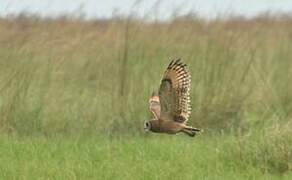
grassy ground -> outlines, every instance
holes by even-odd
[[[62,19],[52,20],[41,20],[34,18],[0,19],[0,162],[0,179],[132,179],[228,179],[291,179],[292,163],[291,121],[292,109],[292,60],[291,18],[287,16],[275,18],[262,16],[251,20],[237,18],[207,22],[199,19],[181,18],[168,23],[147,23],[140,20],[83,21]],[[170,59],[180,57],[187,63],[192,76],[192,85],[191,96],[193,110],[189,123],[206,131],[194,139],[182,135],[174,136],[147,134],[143,133],[143,123],[151,117],[148,107],[148,99],[152,92],[158,88],[161,76]]]
[[[276,172],[269,172],[271,166],[261,160],[260,154],[254,154],[254,159],[247,159],[243,157],[239,157],[238,150],[234,146],[238,145],[237,137],[223,136],[208,138],[201,136],[194,139],[183,136],[174,136],[176,137],[150,135],[145,137],[122,137],[119,139],[97,138],[84,138],[70,139],[56,138],[27,138],[21,139],[1,138],[1,143],[0,147],[1,157],[0,173],[2,179],[195,179],[287,179],[291,179],[291,172],[283,174]],[[252,142],[245,145],[255,146],[255,142]],[[245,150],[242,150],[242,156],[246,155]],[[248,146],[249,151],[253,151]]]

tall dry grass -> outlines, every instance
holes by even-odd
[[[190,123],[206,130],[211,133],[220,131],[242,133],[248,132],[258,128],[266,128],[276,124],[280,126],[285,125],[291,118],[292,99],[290,82],[292,77],[291,44],[291,18],[258,17],[250,20],[235,18],[224,20],[207,21],[193,17],[186,16],[173,19],[169,22],[147,22],[135,19],[119,19],[92,21],[73,20],[62,18],[54,20],[22,17],[0,20],[0,117],[1,129],[2,133],[23,134],[56,134],[94,133],[98,134],[131,133],[135,134],[141,132],[143,121],[150,117],[147,100],[152,91],[159,87],[160,78],[164,69],[171,59],[180,57],[188,64],[192,75],[192,114]]]

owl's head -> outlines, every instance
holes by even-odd
[[[151,130],[151,125],[150,121],[145,121],[144,124],[144,129],[146,132]]]
[[[159,121],[155,119],[151,119],[151,120],[145,122],[144,125],[144,129],[147,133],[148,131],[155,132],[159,132],[160,128],[159,125]]]

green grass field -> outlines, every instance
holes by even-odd
[[[277,171],[285,171],[284,159],[277,160],[277,157],[273,157],[273,162],[265,162],[265,158],[269,161],[269,152],[258,152],[254,148],[258,148],[256,142],[238,142],[238,137],[223,136],[208,138],[202,136],[195,139],[187,138],[184,136],[158,136],[150,135],[143,137],[121,137],[117,139],[97,138],[99,137],[83,138],[25,138],[18,139],[10,138],[1,138],[1,143],[0,147],[1,155],[0,159],[1,163],[0,167],[1,179],[287,179],[291,179],[291,172],[282,174]]]
[[[35,17],[20,17],[13,19],[0,19],[0,175],[0,179],[235,179],[292,179],[292,84],[292,53],[291,18],[285,16],[276,18],[260,16],[251,20],[236,18],[208,22],[194,18],[179,18],[167,23],[154,22],[150,23],[133,19],[115,19],[108,21],[88,21],[63,19],[49,20],[41,20]],[[173,136],[144,133],[143,128],[144,121],[152,118],[148,108],[148,99],[153,90],[157,90],[163,72],[171,59],[179,57],[187,63],[192,76],[191,98],[192,102],[192,114],[188,124],[204,129],[204,133],[192,138],[182,134]]]

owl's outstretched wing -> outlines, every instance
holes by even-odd
[[[186,68],[186,64],[182,63],[180,59],[176,60],[172,60],[165,72],[162,79],[159,91],[159,96],[161,107],[161,117],[173,120],[177,122],[184,123],[188,120],[191,111],[190,100],[190,94],[191,76]]]
[[[160,117],[161,109],[159,97],[160,96],[156,95],[153,91],[153,93],[149,100],[149,106],[150,110],[153,114],[156,120],[157,118],[157,121]]]

